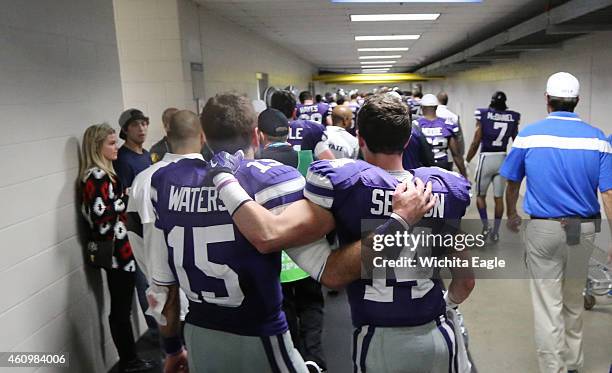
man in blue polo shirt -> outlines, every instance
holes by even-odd
[[[597,225],[596,219],[600,218],[600,206],[598,202],[597,189],[601,192],[608,221],[612,216],[612,148],[602,131],[582,121],[574,111],[579,99],[579,81],[570,74],[561,72],[552,75],[547,82],[546,98],[549,115],[546,119],[526,127],[518,135],[500,171],[501,175],[509,180],[507,195],[509,227],[517,232],[521,219],[515,210],[522,178],[527,177],[527,188],[524,203],[524,211],[532,217],[525,229],[526,260],[534,309],[535,337],[540,372],[551,373],[577,372],[583,364],[582,330],[583,290]],[[612,259],[612,246],[608,257]]]

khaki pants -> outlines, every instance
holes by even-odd
[[[524,235],[526,246],[526,264],[531,279],[530,286],[534,312],[535,332],[535,340],[540,371],[544,373],[564,373],[568,370],[579,369],[583,366],[583,323],[582,319],[583,305],[583,298],[582,294],[587,276],[589,259],[593,251],[594,231],[594,223],[582,223],[580,245],[567,246],[565,231],[559,221],[547,220],[531,220],[527,225]]]

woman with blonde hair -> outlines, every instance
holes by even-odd
[[[82,168],[80,174],[82,197],[82,212],[89,224],[90,230],[87,257],[92,265],[105,268],[111,301],[109,320],[112,337],[120,358],[119,365],[121,372],[139,372],[149,370],[154,367],[154,363],[137,357],[131,323],[131,308],[135,284],[135,262],[127,235],[126,222],[126,197],[111,163],[117,158],[118,148],[116,131],[107,124],[91,125],[85,132],[82,145]]]

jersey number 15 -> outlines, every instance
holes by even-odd
[[[232,224],[219,225],[204,227],[193,227],[193,247],[194,263],[195,267],[209,277],[215,278],[223,281],[228,295],[220,297],[213,292],[203,290],[198,294],[192,290],[193,288],[188,276],[183,266],[185,247],[185,228],[178,226],[174,227],[168,236],[168,243],[173,249],[173,258],[179,283],[187,285],[180,287],[185,291],[186,295],[191,301],[199,303],[203,300],[208,303],[214,304],[227,307],[239,307],[242,303],[244,299],[244,294],[240,286],[237,273],[227,265],[211,262],[208,256],[208,245],[213,243],[230,242],[235,240],[234,229]]]

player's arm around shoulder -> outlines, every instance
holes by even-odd
[[[308,244],[324,236],[334,229],[335,225],[333,217],[330,212],[306,200],[302,199],[289,205],[277,215],[257,203],[252,201],[243,205],[232,217],[242,234],[263,254],[280,251],[284,248]]]
[[[247,164],[249,170],[239,171],[244,173],[236,178],[230,174],[225,173],[215,177],[215,183],[220,197],[228,208],[236,225],[244,236],[262,253],[276,252],[288,247],[301,245],[312,242],[322,237],[334,228],[333,218],[330,213],[307,202],[303,197],[304,179],[297,170],[274,161],[254,161]],[[241,183],[248,179],[255,180],[256,185],[253,189],[252,197],[245,191]]]

